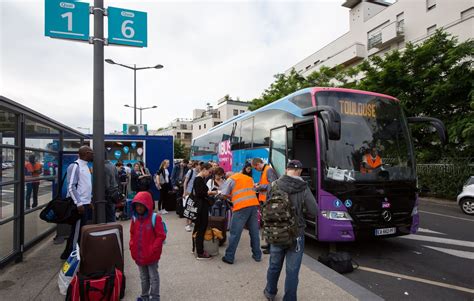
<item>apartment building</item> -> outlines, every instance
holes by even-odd
[[[348,67],[356,64],[373,55],[382,55],[390,50],[404,48],[407,42],[419,43],[430,37],[438,29],[442,29],[451,34],[458,37],[459,41],[464,41],[473,37],[474,25],[474,0],[352,0],[347,0],[341,5],[349,9],[350,28],[348,32],[296,64],[285,72],[289,73],[293,67],[300,75],[307,76],[325,66],[330,68],[340,65]]]
[[[164,135],[173,136],[175,140],[178,140],[185,145],[186,148],[190,148],[192,141],[192,130],[193,126],[192,123],[192,119],[176,118],[165,128],[160,129],[155,131],[149,131],[149,135],[157,135],[162,136]]]
[[[197,109],[193,110],[193,138],[197,137],[205,133],[210,129],[215,126],[233,117],[248,111],[249,103],[231,99],[229,96],[225,96],[217,101],[217,108],[213,108],[209,103],[206,109]]]

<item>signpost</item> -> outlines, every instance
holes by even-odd
[[[45,35],[54,38],[58,38],[80,40],[89,41],[89,4],[80,2],[69,1],[69,2],[57,0],[46,0],[45,5]]]
[[[108,40],[109,44],[113,44],[142,47],[147,47],[147,13],[119,8],[113,7],[108,7]]]
[[[109,16],[108,27],[110,44],[114,44],[141,47],[147,47],[147,13],[112,7],[106,9],[103,4],[104,0],[94,0],[94,6],[89,8],[89,3],[77,2],[73,0],[66,1],[56,0],[45,0],[45,37],[87,41],[94,45],[93,90],[93,143],[95,156],[94,160],[93,195],[95,208],[94,221],[100,223],[106,223],[106,207],[104,179],[104,161],[105,157],[104,132],[104,45],[108,44],[104,36],[104,16]],[[94,15],[94,36],[89,38],[89,30],[90,14]]]

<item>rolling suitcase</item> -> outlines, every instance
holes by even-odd
[[[124,256],[123,233],[122,225],[115,223],[109,223],[107,224],[87,225],[82,228],[81,233],[80,251],[81,263],[79,272],[85,275],[100,272],[112,270],[116,268],[123,272],[124,270]]]

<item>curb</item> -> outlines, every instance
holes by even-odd
[[[365,288],[356,283],[333,270],[327,267],[308,255],[304,254],[303,257],[302,263],[311,270],[317,273],[329,281],[333,283],[354,297],[359,300],[373,300],[379,301],[384,299]]]

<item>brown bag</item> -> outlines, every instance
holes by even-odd
[[[219,244],[221,246],[225,243],[226,239],[227,230],[226,227],[226,217],[218,216],[209,216],[208,221],[208,227],[212,228],[216,228],[221,231],[223,237],[224,238],[220,239]]]
[[[88,274],[113,270],[115,267],[124,272],[124,256],[123,233],[122,225],[117,223],[107,223],[109,224],[86,225],[81,230],[80,255],[81,256],[80,273],[83,274]]]

